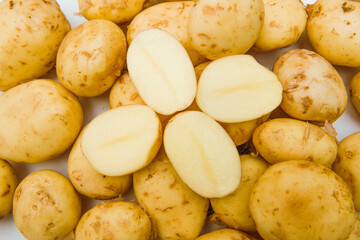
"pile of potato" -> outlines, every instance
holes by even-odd
[[[64,239],[185,240],[241,239],[288,240],[360,240],[360,219],[357,213],[360,209],[360,128],[339,142],[333,124],[350,108],[354,108],[354,119],[359,121],[360,105],[360,39],[360,1],[320,0],[305,6],[298,0],[199,0],[195,1],[95,0],[79,0],[79,14],[89,20],[73,28],[55,0],[2,0],[0,6],[0,91],[0,139],[0,218],[12,215],[14,223],[21,235],[30,240]],[[99,114],[88,112],[87,99],[105,99],[109,106]],[[67,174],[61,174],[55,169],[50,170],[44,162],[57,161],[66,158]],[[345,82],[333,65],[339,65],[357,72],[349,83]],[[19,178],[15,169],[25,168],[38,163],[41,169]],[[302,36],[307,36],[314,50],[293,47]],[[259,57],[276,53],[272,69],[265,67]],[[56,70],[57,81],[44,76],[52,67]]]

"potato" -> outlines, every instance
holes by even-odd
[[[205,222],[209,205],[209,200],[202,197],[191,190],[181,179],[169,161],[169,160],[163,148],[158,154],[151,164],[137,172],[133,176],[134,189],[136,198],[138,202],[145,210],[149,215],[152,220],[155,229],[154,230],[161,239],[170,240],[195,239],[201,232]]]
[[[256,149],[265,160],[272,164],[284,161],[293,160],[308,160],[330,167],[336,159],[337,149],[337,143],[324,129],[312,124],[298,120],[287,118],[279,118],[268,121],[262,124],[256,128],[253,134],[253,143]]]
[[[253,157],[250,155],[240,155],[241,163],[241,181],[238,187],[234,192],[227,196],[222,198],[211,198],[211,205],[215,213],[214,215],[220,219],[224,223],[229,227],[232,228],[249,232],[250,231],[256,231],[255,224],[251,216],[249,204],[250,200],[250,195],[254,185],[257,180],[263,173],[267,169],[269,164],[263,159],[259,157]]]
[[[135,86],[145,103],[159,113],[165,115],[170,115],[178,111],[184,110],[193,102],[196,92],[196,78],[193,66],[187,53],[183,46],[173,37],[168,33],[159,29],[151,28],[136,35],[131,44],[128,50],[127,59],[127,65],[130,76]]]
[[[360,55],[358,54],[360,50],[360,40],[358,31],[360,28],[360,2],[356,0],[355,1],[335,0],[318,0],[313,4],[307,5],[308,18],[307,27],[307,32],[308,38],[315,51],[317,52],[333,64],[351,67],[360,67]]]
[[[350,92],[351,100],[357,111],[360,113],[360,73],[359,71],[352,79],[350,85]]]
[[[206,58],[202,56],[197,52],[193,49],[189,41],[187,27],[188,23],[188,19],[190,11],[193,8],[194,2],[190,1],[178,1],[174,2],[167,2],[158,4],[148,8],[143,11],[136,16],[132,21],[128,27],[127,35],[127,39],[129,46],[134,38],[139,32],[151,28],[158,28],[165,31],[169,33],[179,41],[183,45],[187,52],[194,66],[198,65],[202,62],[206,61]]]
[[[68,179],[56,172],[51,170],[41,170],[32,173],[22,180],[16,190],[14,195],[13,210],[14,221],[17,228],[26,239],[31,240],[64,239],[76,226],[80,218],[81,212],[81,201]]]
[[[81,127],[83,119],[83,114],[81,106],[77,98],[63,87],[57,82],[49,79],[38,79],[17,86],[3,93],[0,97],[0,158],[7,160],[18,162],[32,163],[44,161],[54,158],[64,152],[75,140]]]
[[[258,37],[263,24],[264,12],[264,5],[262,0],[255,0],[251,1],[243,0],[229,0],[225,1],[219,0],[200,0],[196,2],[196,6],[191,9],[188,22],[188,29],[189,39],[192,47],[202,55],[211,60],[230,55],[246,53],[252,46]]]
[[[114,240],[118,239],[125,240],[148,240],[151,236],[151,221],[144,211],[137,205],[135,203],[115,201],[113,202],[102,202],[86,212],[81,218],[76,228],[75,235],[75,239],[80,240],[85,240],[110,239]]]
[[[119,197],[128,190],[130,186],[132,181],[132,175],[127,175],[115,177],[106,176],[96,171],[89,162],[84,155],[81,150],[81,145],[82,131],[78,137],[73,146],[68,158],[67,167],[68,173],[70,180],[77,191],[82,194],[90,198],[97,199],[109,199]]]
[[[323,125],[325,121],[333,122],[339,118],[345,111],[347,106],[347,95],[345,87],[341,77],[328,61],[314,52],[304,49],[292,49],[282,54],[275,62],[273,70],[278,77],[283,86],[283,100],[281,104],[282,109],[289,115],[294,118],[311,121]]]
[[[360,218],[358,214],[356,214],[356,220],[355,225],[351,233],[347,239],[348,240],[359,240],[360,238]]]
[[[79,96],[90,97],[96,96],[102,94],[112,86],[114,82],[120,75],[125,63],[127,47],[125,35],[121,29],[115,24],[110,21],[98,19],[86,22],[72,29],[61,44],[57,58],[57,63],[56,68],[59,81],[68,89]]]
[[[81,142],[81,149],[84,155],[96,171],[104,175],[111,176],[121,176],[130,174],[144,167],[151,162],[156,155],[162,143],[162,129],[160,121],[155,112],[149,107],[142,105],[130,105],[116,108],[106,111],[94,118],[84,130]]]
[[[98,19],[104,19],[109,20],[117,24],[123,24],[128,22],[141,11],[146,0],[109,0],[105,1],[101,0],[78,0],[78,4],[79,6],[80,12],[85,18],[89,20]]]
[[[296,43],[305,29],[307,20],[307,14],[303,5],[300,0],[281,0],[277,1],[271,0],[264,0],[265,14],[264,23],[258,38],[257,39],[254,46],[254,49],[262,52],[275,50],[281,48],[290,46]]]
[[[0,21],[1,25],[0,32],[0,90],[4,91],[21,83],[40,77],[54,67],[58,49],[62,40],[70,29],[70,24],[62,12],[56,0],[5,0],[0,2]]]
[[[209,64],[202,73],[199,80],[196,101],[200,109],[218,121],[228,123],[242,122],[256,119],[268,114],[273,110],[281,103],[282,95],[282,86],[276,75],[266,68],[261,65],[250,55],[235,55],[218,59]]]
[[[0,219],[3,217],[7,214],[11,212],[13,203],[13,196],[18,182],[17,181],[17,177],[15,172],[13,168],[7,161],[3,160],[0,159],[0,213]]]
[[[166,153],[174,167],[176,171],[184,182],[195,192],[200,195],[207,198],[223,197],[233,192],[239,185],[241,178],[241,167],[238,153],[234,143],[226,132],[217,122],[207,115],[198,111],[185,111],[174,116],[169,122],[165,128],[164,133],[164,145]]]
[[[195,239],[198,240],[256,240],[256,238],[254,238],[242,232],[232,229],[220,229],[215,231],[207,233]]]
[[[323,165],[303,160],[295,160],[291,161],[287,161],[276,164],[267,169],[263,175],[258,179],[252,191],[250,199],[250,210],[258,231],[261,236],[266,240],[274,239],[301,240],[318,239],[335,240],[342,240],[347,239],[354,227],[356,214],[352,198],[351,192],[347,184],[335,173]]]
[[[333,165],[333,170],[343,178],[347,182],[351,189],[354,199],[355,208],[359,211],[360,209],[360,180],[359,176],[358,171],[360,171],[360,132],[355,132],[357,133],[352,134],[341,141],[338,147],[338,151],[337,158]]]

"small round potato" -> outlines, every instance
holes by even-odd
[[[350,86],[350,94],[352,102],[358,112],[360,113],[360,72],[359,72],[352,78]]]
[[[142,10],[146,0],[105,0],[107,1],[101,0],[78,0],[80,12],[85,18],[89,20],[100,19],[104,19],[109,20],[115,23],[120,25],[128,22]]]
[[[58,49],[63,39],[70,29],[70,24],[62,12],[56,0],[4,0],[0,2],[0,90],[4,91],[21,83],[40,77],[54,67]]]
[[[81,218],[75,230],[75,240],[95,240],[99,239],[124,240],[146,240],[150,239],[152,232],[150,219],[142,209],[134,203],[128,202],[112,201],[114,202],[102,202],[86,212]]]
[[[0,219],[6,215],[7,214],[11,212],[13,203],[13,197],[17,183],[17,177],[15,172],[13,168],[7,161],[3,160],[0,159]]]
[[[250,236],[245,233],[232,229],[220,229],[203,235],[195,239],[198,240],[255,240],[257,239]]]
[[[308,18],[307,27],[307,34],[311,44],[317,52],[328,60],[331,64],[353,67],[360,67],[360,15],[360,2],[357,0],[352,0],[348,1],[344,0],[318,0],[313,4],[307,5]]]
[[[91,97],[99,95],[109,89],[120,75],[125,63],[127,47],[125,36],[121,28],[112,22],[107,20],[100,19],[88,21],[72,29],[66,36],[61,44],[57,57],[57,62],[56,69],[59,80],[67,89],[80,96]]]
[[[82,108],[77,98],[56,81],[47,79],[38,79],[17,86],[3,93],[0,97],[0,158],[17,162],[34,163],[52,159],[64,152],[75,140],[80,130],[82,124],[83,118]]]
[[[297,42],[300,37],[302,33],[305,29],[307,20],[307,14],[303,5],[300,0],[280,0],[276,1],[272,0],[264,0],[265,14],[264,23],[258,38],[255,43],[254,49],[258,51],[269,51],[285,47],[292,45]]]
[[[333,122],[339,118],[345,111],[347,106],[347,93],[342,79],[338,73],[331,64],[322,57],[316,53],[305,49],[293,49],[283,53],[276,61],[273,70],[278,77],[283,86],[283,99],[280,105],[285,112],[292,117],[297,119],[311,121],[323,125],[325,121]]]
[[[80,144],[82,136],[82,131],[75,142],[69,155],[67,166],[68,166],[68,174],[71,181],[77,191],[82,194],[90,198],[102,200],[103,199],[109,199],[119,197],[128,190],[131,184],[132,180],[132,176],[128,175],[112,177],[101,174],[95,170],[86,158],[82,152]]]
[[[360,168],[360,131],[347,137],[341,141],[338,147],[338,151],[337,158],[333,165],[333,170],[343,178],[347,182],[351,189],[353,194],[355,207],[360,212],[360,178],[359,174]]]
[[[62,175],[52,170],[41,170],[32,173],[22,180],[16,190],[14,195],[13,212],[14,221],[17,228],[24,237],[29,240],[43,240],[64,239],[76,226],[80,218],[81,212],[81,201],[69,180]]]
[[[307,240],[312,239],[341,240],[347,239],[354,227],[356,214],[352,199],[351,190],[343,179],[330,169],[319,164],[303,160],[295,160],[291,161],[287,161],[276,164],[267,169],[263,175],[257,180],[251,194],[250,201],[250,210],[258,231],[261,236],[265,239]]]

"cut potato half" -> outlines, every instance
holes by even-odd
[[[134,38],[128,50],[127,59],[127,65],[130,76],[135,86],[145,103],[159,113],[165,115],[170,115],[178,111],[183,110],[189,106],[195,98],[196,92],[196,78],[194,69],[191,61],[184,47],[173,37],[168,33],[159,29],[152,28],[141,32]]]
[[[120,176],[132,173],[140,169],[150,163],[155,156],[161,145],[162,129],[159,119],[156,114],[151,108],[144,105],[130,105],[116,108],[106,111],[92,120],[84,131],[81,144],[81,148],[85,156],[94,168],[99,172],[108,176]]]
[[[282,86],[276,75],[266,68],[258,63],[251,55],[235,55],[233,56],[225,57],[214,61],[207,66],[202,73],[198,85],[198,90],[196,100],[198,105],[201,110],[220,122],[230,123],[248,121],[258,118],[269,113],[281,104],[282,96]]]
[[[186,111],[178,114],[170,120],[164,131],[164,144],[165,150],[176,171],[185,183],[194,191],[200,195],[207,198],[223,197],[233,192],[239,184],[241,179],[241,170],[240,159],[235,145],[230,137],[222,127],[215,120],[203,113],[198,111]]]

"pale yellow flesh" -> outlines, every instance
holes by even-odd
[[[121,176],[134,172],[148,164],[156,154],[160,146],[161,128],[160,122],[155,112],[149,107],[142,105],[133,105],[129,106],[124,106],[110,110],[100,115],[93,120],[84,131],[81,144],[82,151],[92,166],[99,172],[105,175],[112,176]]]
[[[281,103],[282,97],[282,86],[275,74],[258,63],[254,58],[249,55],[234,55],[216,60],[209,64],[202,73],[199,81],[196,101],[201,110],[209,115],[218,121],[228,123],[241,122],[255,119],[267,114],[273,110]]]
[[[202,112],[194,111],[186,111],[177,115],[170,120],[164,131],[164,144],[166,152],[175,169],[184,182],[194,191],[201,196],[209,198],[218,197],[222,197],[234,191],[239,184],[241,179],[241,168],[239,156],[235,146],[231,139],[224,129],[214,120]]]
[[[162,30],[152,28],[139,33],[133,40],[128,50],[127,59],[127,63],[129,74],[135,86],[145,103],[159,113],[165,115],[169,115],[182,110],[189,106],[195,98],[196,90],[196,78],[193,66],[189,57],[183,46],[173,37],[168,33]]]

